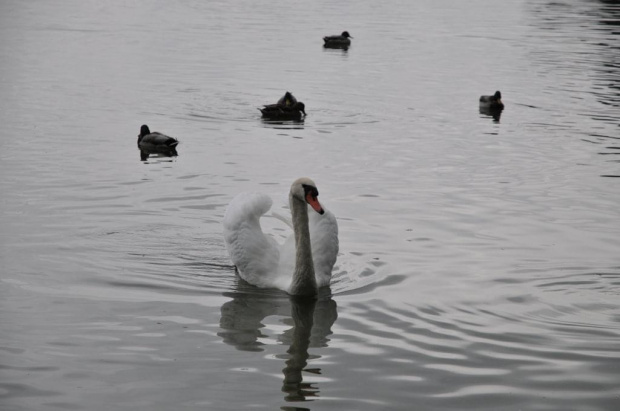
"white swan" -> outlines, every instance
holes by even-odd
[[[338,254],[338,228],[335,216],[330,212],[322,207],[318,200],[318,191],[314,182],[308,178],[300,178],[292,184],[289,195],[289,200],[292,219],[293,234],[281,246],[270,236],[263,234],[259,219],[271,208],[272,201],[269,196],[259,193],[240,193],[230,203],[226,211],[223,222],[225,242],[232,261],[235,265],[241,278],[254,285],[266,288],[278,288],[294,295],[316,295],[320,287],[330,285],[331,273]]]

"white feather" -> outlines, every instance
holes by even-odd
[[[241,193],[232,200],[227,209],[223,221],[225,242],[232,261],[237,268],[241,278],[256,286],[268,288],[276,288],[289,292],[296,259],[295,240],[292,232],[281,246],[269,235],[264,234],[259,220],[272,206],[272,198],[260,193]],[[331,273],[337,257],[339,245],[338,240],[338,228],[335,216],[327,210],[321,215],[308,206],[310,239],[317,287],[329,285],[331,278]],[[273,216],[282,221],[292,228],[291,218],[272,211]]]

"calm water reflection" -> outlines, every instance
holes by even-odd
[[[0,121],[0,269],[0,400],[3,410],[60,409],[186,409],[439,410],[610,410],[619,408],[620,328],[620,210],[619,171],[620,76],[618,55],[620,4],[600,1],[509,1],[499,8],[491,0],[400,3],[295,2],[283,9],[280,3],[185,2],[181,4],[11,1],[0,4]],[[290,182],[302,175],[311,176],[321,188],[322,201],[338,217],[341,250],[330,289],[316,302],[298,301],[278,292],[256,289],[237,279],[224,247],[221,223],[227,202],[238,192],[261,190],[275,199],[274,210],[283,211]],[[135,133],[143,123],[180,139],[179,157],[153,157],[137,162]],[[281,95],[290,89],[307,104],[304,122],[263,122],[257,108]],[[354,45],[347,50],[322,48],[322,37],[344,30],[355,34]],[[500,113],[479,112],[478,97],[500,88],[506,108]],[[288,230],[276,218],[264,218],[263,229],[284,238]]]

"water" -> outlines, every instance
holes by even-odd
[[[0,7],[0,125],[0,265],[0,403],[3,410],[59,409],[120,410],[221,409],[613,410],[619,408],[620,267],[619,56],[620,6],[615,2],[569,0],[558,2],[479,0],[474,2],[287,2],[134,2],[123,4],[88,1],[4,1]],[[237,280],[223,244],[221,222],[226,205],[237,192],[259,189],[273,196],[277,207],[285,203],[289,184],[303,174],[317,181],[323,203],[339,218],[341,250],[331,288],[315,303],[293,301],[278,291],[256,289]],[[180,139],[179,157],[140,160],[135,139],[142,123]],[[308,119],[303,123],[262,123],[257,107],[277,100],[288,89],[307,105]],[[478,112],[477,98],[501,89],[507,107],[498,120]],[[321,36],[348,30],[355,39],[348,51],[322,49]],[[264,226],[279,237],[286,232],[276,220],[268,219]]]

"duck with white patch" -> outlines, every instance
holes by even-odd
[[[138,136],[137,144],[141,154],[141,158],[146,159],[151,154],[157,154],[169,157],[173,157],[178,155],[176,148],[180,142],[177,139],[158,132],[151,132],[148,126],[146,124],[141,126],[140,133]]]

